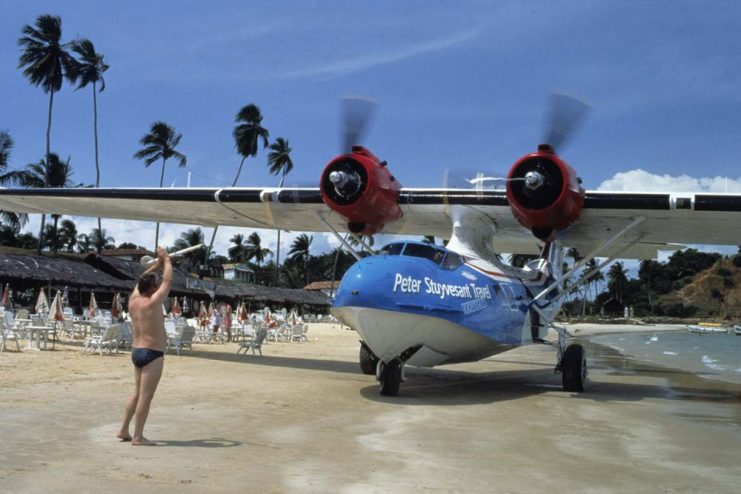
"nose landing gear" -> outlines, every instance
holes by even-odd
[[[380,385],[380,394],[386,396],[398,396],[400,385],[403,379],[403,361],[399,357],[386,363],[379,361],[377,369],[377,375]]]

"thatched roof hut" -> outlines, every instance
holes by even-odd
[[[37,290],[41,288],[59,289],[70,287],[71,306],[85,306],[85,296],[89,297],[89,292],[94,290],[101,306],[107,308],[115,292],[130,292],[139,276],[145,271],[138,262],[94,254],[61,254],[54,256],[46,254],[38,255],[30,251],[20,251],[16,249],[0,248],[0,283],[10,283],[16,292],[31,288]],[[329,298],[320,293],[296,289],[281,288],[211,279],[201,280],[175,266],[171,295],[176,296],[185,296],[198,300],[214,299],[234,303],[241,300],[253,301],[258,305],[308,305],[317,308],[327,308],[330,303]]]

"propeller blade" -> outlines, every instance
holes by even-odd
[[[341,153],[350,152],[353,145],[361,144],[365,132],[377,106],[375,102],[366,98],[351,97],[342,99],[341,139],[342,145]]]
[[[558,151],[573,135],[575,131],[588,114],[590,110],[589,104],[585,101],[576,97],[558,93],[551,93],[550,100],[550,113],[546,121],[545,136],[542,142],[550,145]]]

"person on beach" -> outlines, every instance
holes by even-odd
[[[226,303],[221,306],[222,311],[222,315],[223,325],[227,333],[227,341],[232,342],[232,333],[231,329],[232,325],[232,318],[233,310],[230,304]]]
[[[144,438],[143,431],[153,397],[158,385],[162,373],[164,361],[164,351],[166,347],[166,336],[162,306],[170,291],[172,280],[172,265],[167,251],[159,246],[156,251],[157,261],[142,274],[129,299],[129,310],[133,327],[132,360],[134,365],[135,381],[134,393],[126,401],[123,423],[117,437],[124,441],[131,441],[132,445],[141,445],[152,446],[157,444]],[[129,434],[129,424],[135,415],[134,436]],[[158,282],[156,271],[163,266],[162,281]]]
[[[216,306],[213,310],[210,315],[210,324],[212,329],[212,333],[211,338],[215,339],[218,337],[219,329],[222,323],[222,320],[220,312],[220,307]]]

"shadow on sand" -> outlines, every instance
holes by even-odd
[[[216,448],[236,447],[241,445],[242,443],[237,441],[220,438],[213,438],[209,439],[179,440],[156,440],[157,446],[182,447]]]
[[[233,352],[204,352],[200,353],[196,352],[192,358],[216,360],[223,362],[230,362],[246,364],[312,370],[358,374],[360,373],[359,364],[354,362],[296,357],[268,356],[270,355],[257,356],[232,353]],[[192,357],[186,352],[179,357],[191,358]],[[167,356],[174,355],[168,352]]]

